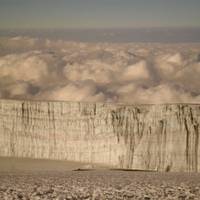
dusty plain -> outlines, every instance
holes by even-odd
[[[200,199],[200,174],[196,173],[167,173],[144,171],[129,171],[113,169],[103,166],[94,166],[89,169],[89,165],[82,163],[74,162],[41,160],[6,158],[0,158],[0,199],[4,200],[19,199],[29,200],[40,199],[56,199],[60,200],[69,199],[90,199],[94,200],[101,199],[139,199],[143,200],[158,199],[196,199]]]

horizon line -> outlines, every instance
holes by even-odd
[[[4,27],[6,28],[0,27],[0,31],[3,30],[116,30],[128,30],[150,29],[200,29],[200,26],[144,26],[138,27],[134,26],[132,27],[31,27],[33,28],[29,27]]]

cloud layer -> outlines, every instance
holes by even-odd
[[[119,44],[95,43],[86,43],[70,42],[58,40],[52,40],[23,37],[17,37],[13,38],[0,38],[0,98],[29,99],[52,100],[89,101],[96,101],[134,103],[164,103],[181,102],[200,103],[200,44],[194,44]]]

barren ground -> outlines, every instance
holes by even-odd
[[[40,160],[20,159],[0,158],[0,199],[60,199],[58,200],[70,199],[139,199],[200,199],[200,174],[194,173],[163,173],[153,172],[131,171],[110,170],[98,165],[97,170],[72,171],[75,169],[81,168],[84,164],[72,162],[50,161]]]

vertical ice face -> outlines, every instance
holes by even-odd
[[[29,101],[0,100],[0,156],[7,156],[39,158],[80,161],[94,163],[101,163],[116,167],[146,170],[171,171],[200,171],[200,150],[199,146],[200,120],[200,105],[188,104],[136,105],[111,104],[101,103],[61,102]]]

